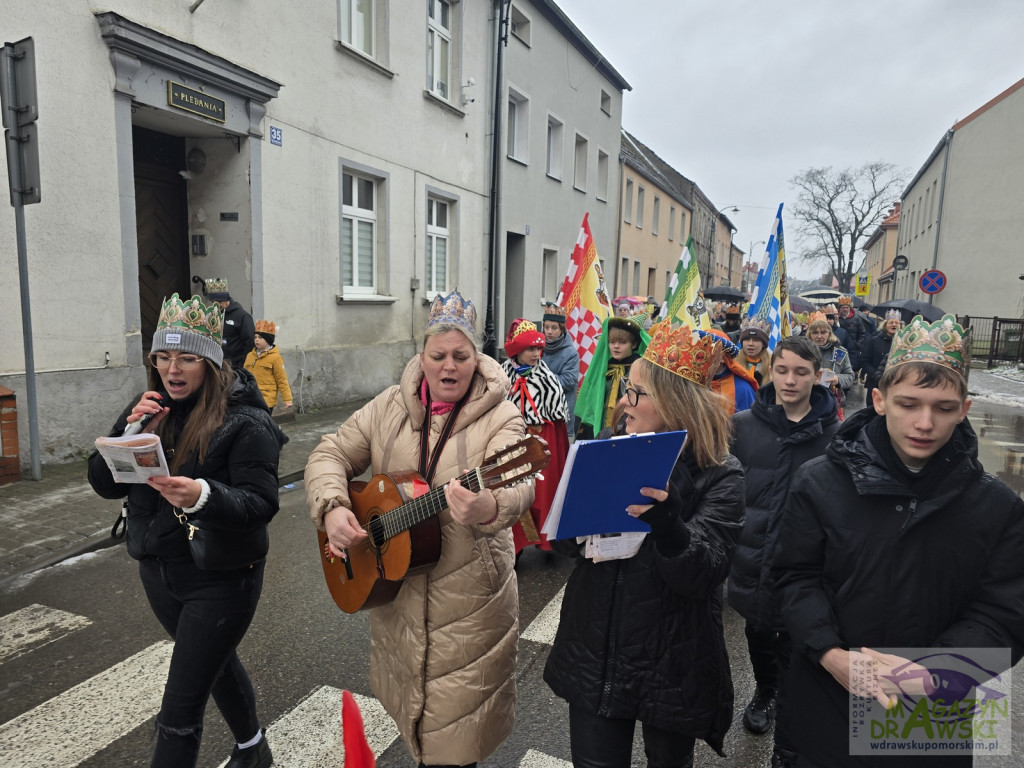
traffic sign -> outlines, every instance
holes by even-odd
[[[854,292],[856,296],[863,297],[869,295],[870,289],[871,275],[858,274],[857,276],[855,290]]]
[[[935,269],[931,269],[924,272],[919,279],[919,287],[924,293],[931,294],[936,294],[942,291],[946,287],[947,279],[945,275],[942,271]]]
[[[908,264],[908,258],[904,255],[897,255],[893,260],[892,265],[895,270],[902,270],[907,268]]]

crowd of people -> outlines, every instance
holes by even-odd
[[[951,314],[934,323],[887,314],[875,332],[846,299],[793,323],[793,334],[774,341],[766,321],[742,316],[740,306],[718,306],[710,332],[624,301],[606,320],[584,377],[562,306],[546,305],[539,321],[516,317],[507,329],[502,363],[480,352],[475,304],[456,290],[432,302],[421,343],[399,379],[322,439],[307,461],[304,486],[312,523],[326,535],[325,556],[348,563],[356,550],[380,553],[395,534],[373,524],[353,483],[363,473],[413,472],[444,501],[429,515],[433,554],[370,609],[370,683],[418,766],[475,767],[512,733],[520,610],[515,565],[524,547],[535,546],[573,561],[543,679],[569,710],[568,742],[575,768],[628,768],[638,722],[651,768],[691,767],[698,740],[722,756],[736,703],[721,614],[726,601],[742,618],[756,685],[740,721],[751,734],[773,733],[772,766],[874,766],[850,747],[851,694],[894,707],[908,669],[923,695],[937,696],[942,674],[927,667],[928,648],[999,648],[1007,653],[998,674],[1024,656],[1024,501],[982,468],[967,413],[968,335]],[[118,484],[100,455],[90,457],[89,479],[97,494],[126,500],[128,545],[154,613],[176,642],[156,727],[152,766],[195,766],[207,701],[211,695],[236,739],[228,768],[268,768],[273,762],[249,677],[236,651],[259,602],[268,543],[267,525],[277,511],[277,464],[285,438],[269,413],[293,401],[271,321],[247,319],[219,280],[202,296],[165,300],[150,349],[151,382],[114,422],[111,437],[140,426],[159,436],[172,476]],[[551,540],[542,532],[574,441],[686,430],[685,442],[664,487],[635,487],[637,502],[621,512],[647,525],[631,547],[602,551],[592,536]],[[472,472],[515,441],[540,439],[546,444],[550,463],[533,482],[491,489]],[[964,751],[901,759],[900,765],[970,766],[972,754]],[[868,406],[845,417],[851,388],[864,377]],[[587,482],[641,486],[635,478],[609,476]],[[912,659],[891,652],[893,648],[921,649]]]

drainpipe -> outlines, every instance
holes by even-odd
[[[938,205],[938,215],[936,223],[935,239],[931,269],[937,268],[937,262],[941,230],[943,205],[944,196],[949,159],[951,151],[951,142],[954,132],[952,128],[946,134],[945,139],[943,168],[940,183]],[[934,304],[934,294],[929,294],[928,299],[929,304]]]
[[[489,241],[488,256],[487,301],[485,319],[483,352],[497,360],[497,341],[495,333],[495,296],[497,288],[497,270],[500,259],[500,191],[502,144],[503,50],[507,44],[509,9],[511,0],[496,0],[496,11],[494,36],[495,48],[495,68],[492,137],[491,177],[489,195]]]

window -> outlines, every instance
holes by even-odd
[[[674,206],[670,206],[669,228],[668,237],[668,241],[673,241],[675,234],[675,224],[676,210]]]
[[[632,223],[633,190],[634,185],[632,180],[627,179],[625,186],[624,213],[623,219],[627,223]]]
[[[639,229],[643,229],[645,191],[643,187],[638,186],[637,193],[636,227]]]
[[[609,154],[600,149],[598,150],[597,173],[597,183],[596,196],[599,200],[606,201],[608,197],[609,171]]]
[[[563,142],[564,126],[562,122],[552,115],[548,115],[547,130],[546,172],[549,177],[560,180],[562,176],[563,158]]]
[[[622,257],[621,260],[620,288],[619,295],[629,295],[628,287],[629,271],[630,259],[627,257]]]
[[[558,293],[560,276],[558,270],[557,258],[558,254],[557,250],[549,248],[544,248],[542,255],[542,275],[541,294],[547,301],[554,302]]]
[[[445,100],[449,99],[450,85],[452,29],[451,20],[451,3],[447,0],[428,0],[427,61],[427,90]]]
[[[339,39],[346,44],[361,51],[372,58],[375,54],[374,43],[374,5],[373,0],[341,0],[339,12]]]
[[[528,46],[530,45],[530,39],[531,35],[529,18],[516,6],[512,5],[510,9],[510,14],[509,21],[511,34]]]
[[[377,197],[378,180],[353,173],[343,172],[341,239],[342,285],[355,293],[375,293],[378,212]]]
[[[426,256],[425,260],[426,270],[425,289],[426,295],[431,296],[439,292],[447,292],[448,288],[449,261],[450,247],[449,202],[428,196],[427,212]]]
[[[656,236],[658,235],[659,228],[660,208],[660,198],[656,195],[654,198],[652,216],[652,234]]]
[[[587,186],[588,160],[588,139],[576,133],[575,144],[574,188],[581,191],[586,191]]]
[[[526,96],[509,86],[508,105],[507,134],[507,156],[524,163],[528,162],[529,101]]]
[[[647,296],[654,296],[654,282],[657,278],[656,274],[657,270],[653,268],[647,270]]]
[[[609,93],[603,89],[600,90],[600,109],[606,114],[610,116],[611,114],[611,97]]]
[[[634,262],[632,285],[632,295],[639,295],[641,267],[640,263],[638,260]]]

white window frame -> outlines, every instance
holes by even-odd
[[[611,103],[611,94],[602,88],[600,92],[600,108],[606,115],[611,116],[611,112],[612,108]]]
[[[377,48],[376,42],[377,4],[376,0],[339,0],[338,21],[338,38],[340,42],[371,58],[376,58]],[[361,42],[355,38],[357,34],[365,34],[365,25],[358,25],[359,6],[362,1],[369,6],[369,39]]]
[[[377,272],[378,262],[379,212],[381,200],[381,179],[350,168],[344,168],[342,172],[342,208],[341,231],[339,235],[342,291],[346,294],[377,294]],[[370,270],[371,280],[369,285],[360,284],[360,278],[362,253],[356,257],[359,224],[366,224],[370,226],[371,236]],[[372,210],[361,206],[365,201],[360,196],[359,181],[370,182],[371,186]],[[346,255],[344,244],[346,222],[351,222],[351,234],[352,254]],[[344,199],[345,176],[352,178],[352,204],[345,204]],[[350,281],[346,277],[346,256],[352,259]]]
[[[542,245],[542,254],[541,294],[548,302],[555,302],[560,286],[560,279],[565,276],[560,273],[558,266],[559,249],[555,246]]]
[[[623,219],[625,223],[632,224],[633,202],[634,183],[632,179],[626,179],[625,184],[625,195],[623,215]]]
[[[428,194],[427,202],[425,253],[425,270],[424,291],[427,296],[433,296],[437,293],[447,293],[450,281],[452,258],[452,225],[454,210],[453,201]],[[437,245],[443,242],[445,250],[443,275],[437,273]],[[438,224],[437,212],[444,210],[444,225]]]
[[[506,142],[507,157],[527,165],[529,158],[529,109],[530,101],[529,96],[517,88],[510,84],[508,88],[507,107]]]
[[[670,242],[674,240],[675,232],[675,223],[676,209],[674,206],[670,206],[669,226],[668,239]]]
[[[584,135],[576,132],[574,144],[574,176],[573,181],[574,189],[586,193],[588,181],[589,149],[589,139]]]
[[[547,119],[546,176],[561,181],[563,176],[564,123],[554,115],[549,113]]]
[[[512,35],[528,47],[531,47],[531,19],[515,4],[511,4],[509,14],[509,29]]]
[[[427,91],[445,101],[450,101],[452,96],[453,51],[454,4],[448,0],[427,0]],[[442,8],[447,10],[447,27],[445,27]],[[438,45],[439,41],[446,44],[447,56],[444,55],[445,45]],[[443,79],[438,75],[443,73]]]

